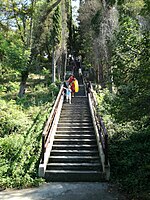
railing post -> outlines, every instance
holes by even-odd
[[[108,134],[105,134],[105,138],[104,136],[105,140],[105,165],[108,165]]]
[[[45,163],[44,162],[44,158],[45,148],[45,136],[46,135],[42,134],[42,159],[41,164]]]

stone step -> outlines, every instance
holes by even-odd
[[[65,162],[74,163],[84,163],[82,162],[86,163],[87,162],[92,163],[96,162],[96,163],[100,161],[100,160],[99,156],[79,156],[81,155],[77,156],[73,156],[74,155],[70,156],[50,156],[49,159],[49,163],[55,163],[53,162],[57,163],[61,162],[59,163],[67,163]]]
[[[53,144],[53,150],[97,150],[97,145],[95,144],[67,144],[69,145],[63,144],[59,145],[57,144]]]
[[[78,101],[83,100],[88,101],[88,100],[87,96],[83,95],[83,96],[74,97],[74,99]],[[76,93],[75,92],[75,94],[76,94]]]
[[[74,170],[76,171],[68,170],[46,170],[45,174],[45,178],[47,181],[54,182],[98,182],[104,180],[104,174],[102,172],[96,171],[81,171],[77,170],[79,171]]]
[[[88,100],[85,101],[82,97],[82,99],[77,101],[77,99],[73,98],[71,98],[72,102],[72,105],[68,104],[65,100],[63,104],[63,108],[66,107],[76,107],[85,108],[89,108],[89,104]]]
[[[89,107],[88,98],[85,96],[79,96],[81,95],[85,95],[85,90],[84,85],[80,87],[79,93],[75,93],[75,97],[72,98],[72,104],[64,103],[61,111],[60,118],[58,123],[56,132],[54,136],[53,144],[48,163],[46,168],[45,177],[47,181],[55,181],[78,182],[82,181],[87,182],[92,182],[103,181],[104,175],[102,172],[102,167],[99,155],[95,134],[93,124]]]
[[[73,134],[69,133],[71,134],[55,134],[55,137],[53,138],[58,139],[63,139],[61,138],[68,139],[95,139],[95,136],[92,134]]]
[[[84,100],[78,101],[74,101],[73,97],[71,100],[72,104],[70,104],[64,101],[63,108],[67,108],[65,107],[71,108],[78,107],[79,109],[79,107],[83,109],[84,108],[88,108],[89,104],[87,101],[82,101]]]
[[[81,107],[80,101],[79,103],[78,101],[75,105],[75,103],[71,103],[73,104],[71,105],[67,103],[63,104],[62,109],[64,110],[69,109],[70,110],[75,108],[79,108],[83,110],[89,110],[89,106],[88,103],[85,102]]]
[[[71,131],[69,132],[74,131],[78,131],[82,132],[82,130],[85,131],[86,130],[90,131],[91,130],[92,132],[93,128],[92,126],[80,127],[75,127],[77,126],[73,127],[74,126],[70,127],[57,127],[57,131]]]
[[[88,134],[93,134],[94,136],[94,130],[90,131],[92,130],[85,130],[79,131],[81,130],[68,131],[69,130],[65,131],[67,130],[63,131],[58,131],[57,129],[56,134],[71,134],[69,133],[74,134],[85,134],[83,135]]]
[[[89,111],[87,112],[81,110],[77,110],[67,111],[67,110],[62,112],[61,111],[60,116],[67,115],[69,118],[69,116],[72,117],[77,116],[75,115],[82,116],[84,115],[85,117],[87,115],[90,119],[91,117],[91,113]]]
[[[81,115],[84,120],[83,116],[87,117],[86,116],[89,118],[91,118],[91,116],[90,112],[86,112],[82,111],[84,112],[80,111],[69,111],[71,112],[65,111],[67,112],[61,112],[60,117],[65,116],[69,117],[67,118],[72,117],[72,118],[77,116],[80,117]]]
[[[96,139],[54,139],[53,144],[90,144],[88,145],[92,144],[95,144],[96,143]]]
[[[59,123],[72,123],[70,124],[77,123],[92,123],[92,119],[86,118],[88,119],[83,119],[82,121],[79,119],[72,119],[74,118],[70,119],[69,120],[66,116],[66,118],[61,118],[59,119]]]
[[[84,116],[82,115],[86,116],[87,115],[89,117],[91,117],[91,113],[89,112],[85,112],[81,110],[81,111],[78,109],[76,109],[76,111],[73,110],[69,112],[68,111],[64,112],[61,112],[60,116],[65,115],[69,116],[67,115],[70,114],[70,116],[75,116],[75,115]],[[74,113],[75,113],[76,114],[74,114]]]
[[[97,150],[52,150],[50,156],[80,156],[78,155],[83,156],[97,156],[99,155]]]
[[[83,107],[76,105],[78,106],[73,105],[71,106],[67,106],[63,107],[65,106],[62,107],[62,111],[68,111],[66,110],[70,111],[74,110],[85,111],[89,111],[89,107],[87,106],[83,106],[85,107],[81,106]],[[69,103],[69,105],[70,105],[70,104]]]
[[[102,167],[100,163],[98,162],[96,163],[49,163],[47,164],[47,168],[45,169],[50,170],[78,170],[82,171],[86,170],[101,171],[102,169]]]
[[[90,111],[81,110],[79,109],[75,109],[73,110],[63,110],[61,113],[61,115],[65,115],[65,114],[73,116],[71,115],[84,115],[82,114],[90,116],[88,115],[90,115]]]
[[[80,101],[75,101],[72,97],[71,101],[72,99],[71,103],[72,101],[72,105],[70,104],[67,103],[69,102],[64,101],[62,108],[66,109],[67,108],[71,109],[72,108],[76,107],[79,108],[80,107],[82,109],[89,109],[89,102],[88,101],[84,101],[83,99]]]
[[[68,122],[64,123],[60,122],[58,123],[58,127],[82,127],[86,126],[84,127],[91,126],[89,127],[93,126],[93,124],[88,122],[89,123],[84,123],[81,121],[77,123],[75,122],[69,123],[71,122],[67,123]]]
[[[79,99],[77,100],[82,99],[86,99],[87,101],[87,97],[83,95],[81,96],[79,96],[75,99]],[[82,85],[81,84],[81,86],[82,86]]]
[[[82,122],[80,121],[84,122],[87,121],[85,122],[89,121],[87,122],[92,122],[92,118],[91,117],[87,117],[79,116],[81,117],[68,116],[64,116],[62,117],[61,115],[61,119],[60,117],[59,122],[65,121],[72,122],[74,122],[72,123],[79,121],[77,122]]]
[[[67,103],[63,105],[62,109],[63,111],[66,110],[73,110],[77,109],[84,110],[89,110],[89,106],[84,104],[85,105],[81,106],[80,103],[77,103],[76,105],[72,103],[73,104],[69,104]]]

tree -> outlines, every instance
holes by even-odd
[[[146,75],[150,69],[150,58],[149,60],[150,53],[149,49],[150,43],[150,34],[142,30],[141,30],[139,34],[139,28],[138,21],[129,17],[124,16],[120,20],[120,29],[117,35],[117,42],[114,49],[112,64],[113,66],[113,79],[115,86],[117,90],[117,97],[118,101],[116,101],[114,105],[118,107],[117,112],[117,117],[121,116],[122,120],[140,119],[142,117],[150,114],[150,112],[148,104],[148,100],[150,97],[148,86],[150,83],[150,78]],[[127,111],[132,110],[132,113]]]
[[[25,93],[24,92],[26,85],[26,81],[28,77],[28,75],[30,71],[31,66],[32,66],[34,61],[37,56],[39,51],[38,50],[38,45],[40,41],[41,37],[42,34],[44,29],[44,25],[46,21],[46,20],[49,15],[58,5],[61,1],[62,0],[58,0],[51,4],[49,1],[45,4],[44,3],[44,8],[40,14],[38,19],[36,18],[33,24],[32,35],[32,41],[30,49],[31,49],[30,58],[28,64],[26,68],[22,73],[22,78],[20,86],[19,96],[21,96]]]
[[[116,8],[113,4],[111,5],[109,1],[104,0],[100,2],[96,1],[92,2],[92,6],[90,1],[88,0],[84,3],[83,4],[81,0],[81,7],[79,11],[79,15],[81,30],[84,29],[83,33],[81,35],[86,38],[82,41],[87,41],[87,43],[83,44],[82,48],[84,47],[83,51],[86,53],[86,59],[88,63],[85,64],[90,66],[91,67],[89,68],[94,67],[97,82],[103,87],[101,88],[108,86],[111,92],[112,88],[112,84],[111,69],[110,62],[112,45],[113,33],[116,28],[117,28],[118,20],[118,12]],[[90,48],[87,47],[89,46]],[[89,61],[88,60],[89,57]]]

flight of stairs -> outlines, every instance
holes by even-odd
[[[51,153],[50,154],[49,161],[46,168],[45,177],[47,181],[66,182],[94,182],[103,180],[102,166],[99,155],[98,150],[96,139],[93,126],[89,107],[88,100],[83,91],[82,85],[80,89],[82,96],[76,95],[72,100],[72,104],[64,103],[62,109],[57,129],[55,135]]]

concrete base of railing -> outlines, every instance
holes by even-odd
[[[105,178],[108,182],[110,178],[110,165],[109,164],[104,166],[105,168]]]
[[[52,145],[53,144],[49,143],[47,149],[46,147],[46,152],[44,154],[44,163],[39,165],[38,173],[39,177],[44,177],[47,163],[48,163],[48,161],[52,147]]]
[[[91,94],[88,94],[89,104],[92,117],[92,119],[95,131],[97,142],[99,154],[103,170],[104,176],[105,176],[105,180],[106,180],[108,181],[110,177],[110,167],[109,163],[108,165],[105,165],[105,157],[102,146],[100,142],[100,137],[98,131],[98,127],[97,129],[95,117],[93,109],[92,102],[90,95]]]
[[[57,111],[55,117],[52,128],[51,129],[50,135],[51,135],[49,144],[48,145],[44,154],[44,163],[43,163],[39,165],[38,174],[39,177],[44,177],[45,175],[46,168],[50,155],[50,151],[51,153],[53,143],[54,137],[57,127],[57,126],[59,119],[63,103],[64,99],[64,97],[62,94],[61,98]]]

